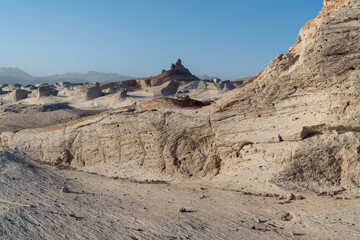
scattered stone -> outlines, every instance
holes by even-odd
[[[307,234],[305,234],[297,233],[292,231],[291,230],[289,235],[293,237],[296,236],[303,236]]]
[[[186,212],[188,211],[184,208],[181,208],[177,210],[182,213]]]
[[[70,193],[71,192],[68,187],[63,187],[61,190],[62,193]]]
[[[250,196],[254,195],[254,193],[250,192],[243,192],[243,195],[250,195]]]
[[[67,217],[74,218],[77,220],[80,218],[73,214],[66,214]]]
[[[266,220],[262,220],[257,218],[256,221],[258,223],[266,223],[267,221]]]
[[[282,218],[283,221],[290,221],[294,220],[295,216],[294,215],[290,213],[287,213],[283,215]]]
[[[290,193],[286,195],[286,200],[289,201],[295,200],[295,195],[292,193]]]
[[[302,200],[306,199],[304,196],[300,195],[299,195],[295,197],[295,200]]]

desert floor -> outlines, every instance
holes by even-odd
[[[212,188],[201,184],[171,184],[160,182],[150,182],[142,183],[96,175],[39,163],[17,154],[4,153],[0,155],[0,239],[7,239],[246,239],[360,239],[360,199],[337,199],[325,196],[304,195],[305,199],[292,201],[282,200],[272,197],[262,197],[247,195],[240,192]],[[287,222],[283,217],[288,213],[292,214],[288,216]],[[183,208],[184,212],[178,211]]]

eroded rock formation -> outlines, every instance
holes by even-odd
[[[39,86],[35,94],[36,98],[46,97],[51,96],[55,96],[59,93],[58,92],[55,88],[48,85],[43,85],[45,86]]]
[[[359,126],[359,94],[360,34],[359,30],[360,26],[360,1],[324,1],[325,6],[318,17],[310,21],[300,32],[297,44],[290,48],[290,54],[277,56],[264,71],[245,86],[228,94],[213,106],[214,126],[217,130],[219,140],[226,141],[228,145],[235,144],[241,141],[253,143],[253,148],[262,143],[274,143],[279,142],[278,146],[286,144],[290,146],[278,149],[288,153],[288,157],[283,160],[291,165],[293,178],[307,180],[328,181],[332,183],[346,185],[351,184],[360,185],[360,166],[358,162],[359,156],[355,149],[359,147],[357,142]],[[226,127],[237,124],[238,128]],[[224,152],[231,152],[231,147]]]
[[[213,178],[214,183],[239,186],[257,181],[265,185],[280,181],[313,181],[336,185],[346,186],[351,185],[360,186],[360,141],[359,99],[360,57],[360,8],[359,0],[329,0],[324,2],[324,9],[300,31],[298,42],[290,49],[290,53],[277,56],[264,71],[211,105],[200,108],[181,108],[158,103],[156,109],[150,105],[141,105],[130,108],[113,111],[76,123],[44,129],[20,131],[6,141],[6,145],[13,149],[23,151],[49,162],[74,166],[111,175],[141,179]],[[169,72],[163,71],[163,78],[148,79],[153,84],[158,84],[168,77]],[[178,66],[182,66],[179,61],[170,71],[176,75]]]
[[[12,91],[10,95],[12,101],[15,102],[20,100],[25,99],[29,96],[28,95],[29,92],[25,90],[21,89],[17,89],[13,91]]]

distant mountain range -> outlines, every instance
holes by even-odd
[[[31,82],[36,78],[26,73],[20,69],[18,68],[0,68],[0,83],[12,83],[10,84],[17,83],[27,83]]]
[[[125,80],[134,79],[133,77],[122,75],[115,73],[104,73],[100,72],[90,71],[84,74],[78,73],[68,73],[49,76],[43,77],[38,77],[32,76],[18,68],[0,68],[0,84],[6,83],[11,84],[18,83],[24,85],[28,84],[47,83],[54,83],[64,81],[80,83],[85,82],[104,82],[121,81]]]
[[[53,75],[43,77],[39,77],[33,76],[29,74],[18,68],[8,68],[2,67],[0,70],[0,84],[13,84],[17,83],[22,85],[44,83],[53,83],[65,81],[70,82],[76,83],[93,82],[110,82],[127,80],[136,78],[130,76],[122,75],[115,73],[105,73],[93,71],[88,72],[83,74],[79,73],[69,73]],[[198,78],[204,80],[209,80],[215,78],[204,74],[205,75],[197,75]]]

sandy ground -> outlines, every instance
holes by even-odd
[[[287,201],[269,197],[260,197],[245,195],[239,192],[204,187],[198,184],[139,183],[64,169],[38,163],[14,153],[2,153],[0,159],[0,239],[245,239],[360,239],[360,199],[338,200],[333,198],[306,195],[304,200]],[[283,216],[289,213],[295,217],[290,221],[284,221]],[[178,212],[183,207],[186,212]]]
[[[87,110],[75,109],[71,108],[67,109],[51,110],[51,106],[54,106],[50,104],[48,105],[22,105],[0,106],[0,133],[10,131],[15,132],[23,129],[40,128],[74,120],[84,117],[94,115],[98,113],[102,112],[102,110]]]

